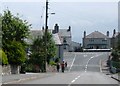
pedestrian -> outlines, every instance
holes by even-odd
[[[67,71],[67,62],[65,62],[65,68]]]
[[[67,68],[67,62],[65,62],[65,68]]]
[[[64,60],[61,65],[61,69],[64,74],[64,69],[65,67]]]
[[[57,72],[59,72],[60,66],[60,64],[58,62],[56,66],[57,68]]]

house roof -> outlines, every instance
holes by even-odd
[[[27,39],[24,40],[29,44],[32,44],[34,39],[38,37],[38,36],[42,36],[44,34],[43,31],[44,30],[31,30],[30,33],[30,37]],[[53,39],[55,42],[55,44],[61,45],[61,43],[58,33],[54,34],[52,34],[53,38]],[[52,33],[52,30],[50,29],[49,28],[49,32]]]
[[[94,31],[96,32],[93,32],[90,34],[85,37],[87,38],[109,38],[109,37],[98,31]]]
[[[30,30],[30,35],[34,38],[35,37],[42,36],[44,34],[44,30]],[[51,33],[52,33],[52,30],[50,29],[47,30]]]
[[[61,45],[61,43],[58,33],[54,34],[52,34],[53,38],[53,39],[55,42],[56,43],[54,44]]]
[[[59,36],[60,36],[63,37],[61,36],[67,37],[71,37],[71,31],[68,31],[68,29],[59,29],[59,33],[58,31]]]
[[[113,36],[113,37],[117,37],[120,33],[120,32],[116,32]]]
[[[32,38],[37,38],[35,37],[42,36],[43,35],[43,31],[41,30],[31,30],[30,32],[30,36],[32,36]]]

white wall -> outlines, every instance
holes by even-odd
[[[100,48],[103,48],[103,44],[107,44],[106,48],[109,49],[111,48],[111,39],[109,38],[104,39],[106,38],[85,38],[83,41],[84,45],[83,43],[85,49],[86,48],[90,48],[90,47],[86,45],[91,44],[99,44],[97,45],[101,44]],[[92,39],[95,40],[91,42],[90,40]],[[101,41],[103,40],[106,40],[106,42]],[[94,46],[93,48],[95,48]]]

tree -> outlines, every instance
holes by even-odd
[[[1,48],[0,51],[0,64],[5,65],[9,64],[8,63],[8,59],[6,54],[5,53]]]
[[[45,55],[44,49],[43,46],[44,48],[44,43],[42,37],[38,37],[38,38],[34,40],[32,47],[32,55],[30,57],[30,61],[29,59],[30,63],[32,63],[34,65],[40,66],[38,67],[42,70],[40,71],[43,71],[43,62]]]
[[[9,63],[12,65],[20,65],[25,62],[26,58],[26,54],[23,46],[20,42],[14,41],[10,41],[9,45],[8,43],[7,46],[8,50],[7,50],[6,54],[7,53]]]
[[[2,46],[2,15],[0,13],[0,49]]]
[[[118,35],[118,44],[117,48],[120,52],[120,32]]]
[[[9,10],[5,10],[7,11],[4,11],[4,15],[2,17],[2,33],[3,31],[2,38],[3,39],[2,42],[4,51],[6,48],[6,44],[10,42],[8,41],[14,41],[12,40],[18,41],[24,45],[25,45],[24,39],[28,37],[29,35],[29,29],[31,25],[30,26],[26,20],[24,20],[20,19],[17,14],[17,16],[12,15],[12,14]]]
[[[111,54],[112,56],[112,61],[114,61],[119,62],[120,60],[120,51],[118,49],[114,49],[116,50],[113,50]]]
[[[12,71],[13,73],[18,73],[18,71],[16,72],[16,70],[18,70],[19,66],[18,68],[18,66],[25,62],[26,56],[25,49],[27,44],[25,43],[24,39],[28,37],[29,35],[29,29],[31,25],[29,24],[28,23],[26,20],[22,20],[21,17],[20,19],[18,13],[17,16],[12,15],[12,14],[9,10],[5,10],[7,11],[4,11],[4,13],[1,17],[2,21],[2,48],[5,52],[7,55],[7,59],[8,57],[9,64],[11,64],[11,67],[14,68],[13,70],[15,69],[15,71]]]
[[[47,34],[47,42],[45,47],[45,35],[41,36],[40,36],[36,39],[34,41],[32,47],[32,54],[30,58],[30,62],[34,64],[34,65],[38,65],[40,67],[41,71],[44,71],[44,66],[45,62],[44,64],[45,57],[46,58],[46,62],[49,64],[51,58],[54,58],[56,54],[56,48],[54,40],[53,42],[52,33],[51,35],[48,31]],[[46,52],[45,49],[45,48],[47,48]],[[46,57],[47,56],[47,59]]]
[[[21,18],[19,18],[17,13],[17,16],[12,15],[12,13],[8,10],[6,10],[1,18],[2,18],[2,40],[3,38],[2,42],[3,46],[2,47],[6,54],[7,54],[9,63],[12,64],[22,64],[20,63],[24,62],[26,54],[25,55],[25,50],[26,42],[25,44],[24,39],[28,37],[29,35],[29,29],[31,25],[30,26],[26,20],[19,19]]]
[[[54,40],[53,41],[52,34],[48,32],[47,32],[47,43],[46,43],[46,47],[47,47],[47,62],[49,64],[51,58],[54,58],[56,54],[56,46]],[[43,39],[45,39],[45,34],[43,35]],[[44,41],[45,42],[45,41]],[[44,43],[45,44],[45,43]]]

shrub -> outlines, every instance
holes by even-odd
[[[0,64],[6,65],[7,63],[8,65],[8,60],[7,56],[3,50],[1,48],[0,53]]]
[[[50,61],[50,65],[53,66],[54,65],[55,67],[56,63],[54,61]]]

